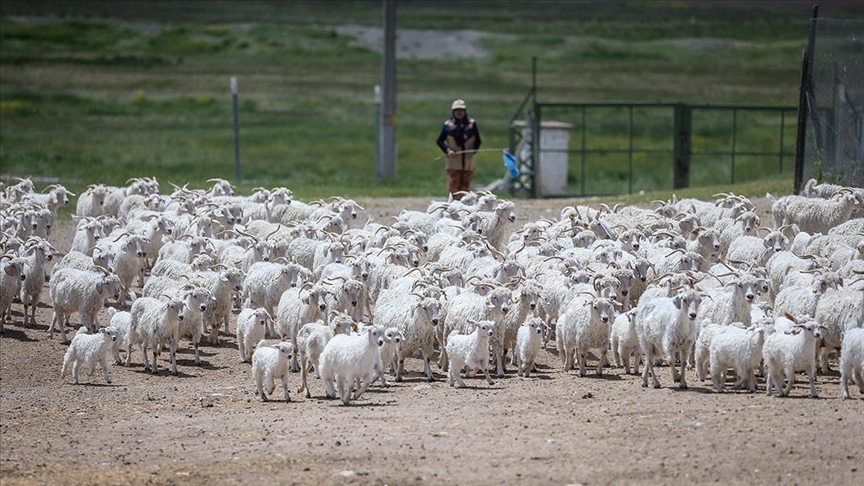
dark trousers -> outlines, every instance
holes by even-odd
[[[470,191],[471,185],[473,178],[473,171],[450,169],[446,169],[447,179],[448,193],[453,195],[453,199],[458,200],[462,198],[464,192]]]

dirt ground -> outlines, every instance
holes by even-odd
[[[810,399],[805,380],[800,376],[790,398],[766,397],[761,378],[758,393],[734,392],[712,393],[688,371],[690,390],[673,388],[667,367],[658,368],[663,389],[642,388],[639,377],[608,368],[602,377],[564,372],[552,347],[542,353],[537,375],[521,380],[512,368],[491,387],[481,378],[469,379],[469,389],[451,389],[442,381],[426,382],[420,359],[408,359],[408,378],[385,389],[376,387],[350,406],[324,399],[320,381],[311,381],[312,399],[294,393],[300,375],[291,375],[292,401],[263,403],[255,395],[248,364],[239,363],[234,336],[222,335],[220,347],[202,346],[202,366],[195,366],[189,342],[180,345],[178,377],[170,374],[165,354],[157,377],[143,371],[140,351],[135,352],[131,367],[109,365],[113,384],[105,385],[99,372],[76,386],[58,377],[66,346],[46,335],[52,309],[44,303],[38,310],[36,327],[22,328],[21,305],[13,304],[13,319],[0,339],[0,481],[3,485],[28,484],[625,484],[864,484],[864,399],[841,400],[837,373],[818,377],[819,399]],[[427,200],[361,200],[377,222],[405,208],[424,209]],[[520,223],[543,216],[555,217],[567,201],[517,201]],[[66,221],[51,240],[59,250],[69,249],[73,227]]]

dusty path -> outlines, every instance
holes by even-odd
[[[820,400],[809,399],[801,378],[789,399],[767,398],[761,379],[759,393],[711,393],[691,375],[691,390],[673,389],[667,368],[659,369],[663,389],[642,389],[639,378],[610,368],[602,378],[563,372],[555,352],[543,352],[538,376],[520,380],[512,370],[492,387],[479,378],[467,381],[472,388],[458,390],[420,378],[421,361],[409,358],[409,378],[386,389],[375,388],[350,408],[324,398],[320,381],[312,380],[312,400],[292,393],[293,403],[262,403],[255,396],[248,365],[239,363],[234,338],[223,334],[221,347],[203,346],[202,367],[194,366],[188,342],[181,346],[178,377],[166,373],[164,357],[158,377],[143,372],[139,350],[130,368],[111,365],[112,385],[104,385],[99,373],[75,386],[58,378],[65,346],[46,337],[52,309],[44,305],[38,310],[36,328],[22,328],[20,304],[13,305],[14,320],[0,340],[0,479],[3,484],[305,484],[744,484],[814,484],[855,485],[864,483],[864,400],[840,400],[837,374],[819,377]],[[425,200],[378,200],[362,202],[378,222],[404,208],[425,208]],[[555,217],[564,201],[519,202],[520,218]],[[65,224],[52,240],[59,249],[68,249],[72,230]],[[299,376],[291,375],[292,388],[299,384]]]

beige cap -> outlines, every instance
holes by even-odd
[[[467,109],[464,100],[460,99],[454,100],[451,106],[451,111],[458,109]]]

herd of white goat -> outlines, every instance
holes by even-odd
[[[257,393],[266,401],[280,380],[287,401],[289,372],[301,372],[303,392],[310,397],[308,371],[320,378],[327,396],[348,403],[378,381],[403,380],[406,358],[420,353],[426,378],[435,380],[434,364],[452,386],[481,372],[488,383],[504,377],[508,360],[521,376],[531,376],[539,352],[554,341],[565,370],[577,368],[584,377],[589,360],[599,374],[611,363],[637,375],[642,364],[642,386],[661,387],[654,367],[666,361],[673,381],[685,389],[687,368],[721,392],[732,369],[736,386],[755,391],[760,373],[769,395],[788,396],[799,371],[807,372],[812,396],[817,368],[827,373],[830,353],[839,353],[841,393],[847,399],[850,380],[864,393],[864,190],[808,182],[802,194],[773,199],[774,228],[764,228],[747,197],[722,193],[714,203],[691,199],[656,201],[657,208],[565,206],[557,218],[518,223],[516,205],[489,193],[467,193],[459,200],[431,202],[426,211],[403,210],[390,224],[372,222],[355,201],[338,197],[306,203],[292,199],[291,190],[256,188],[250,196],[237,196],[229,182],[216,178],[208,191],[175,186],[172,195],[161,195],[156,179],[135,178],[125,188],[93,184],[77,198],[75,239],[65,256],[48,271],[55,249],[49,242],[57,209],[76,195],[56,184],[37,194],[30,178],[4,188],[0,208],[2,271],[0,275],[0,329],[11,320],[13,303],[24,307],[20,326],[34,326],[36,305],[50,299],[54,312],[48,335],[58,331],[65,343],[70,316],[77,313],[82,327],[74,334],[62,363],[62,378],[71,370],[76,384],[82,363],[92,374],[99,363],[109,383],[107,359],[130,366],[138,349],[145,368],[156,374],[162,349],[168,347],[171,370],[177,373],[176,351],[182,339],[192,340],[197,364],[200,339],[216,345],[227,339],[231,315],[238,312],[233,330],[241,362],[250,362]],[[97,315],[110,300],[110,324],[101,328]]]

